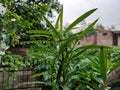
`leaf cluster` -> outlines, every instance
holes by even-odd
[[[92,9],[76,19],[76,20],[67,27],[64,30],[63,25],[63,8],[62,8],[56,21],[55,25],[52,25],[51,23],[44,15],[42,16],[48,25],[50,29],[49,31],[41,30],[31,30],[27,32],[30,33],[32,37],[41,36],[46,37],[49,39],[42,41],[44,40],[41,40],[39,41],[37,46],[32,49],[28,55],[33,57],[33,60],[37,60],[41,62],[39,63],[33,64],[33,68],[34,66],[37,71],[38,68],[38,74],[33,77],[42,76],[44,77],[44,81],[49,85],[52,86],[53,90],[64,90],[72,88],[75,89],[75,88],[79,89],[81,88],[82,84],[75,85],[79,82],[80,83],[82,82],[85,87],[82,87],[83,88],[87,89],[88,88],[95,88],[89,82],[93,80],[89,78],[92,73],[93,76],[92,71],[88,72],[87,76],[85,74],[84,71],[87,73],[87,72],[88,71],[83,69],[85,68],[90,69],[89,65],[90,65],[89,61],[84,60],[82,53],[91,48],[100,48],[100,46],[90,46],[76,47],[76,43],[89,32],[96,23],[98,19],[96,20],[87,27],[86,27],[84,31],[81,31],[77,33],[69,35],[69,34],[74,27],[80,22],[86,18],[93,13],[97,9]],[[86,76],[86,78],[84,78],[85,76]],[[33,42],[34,44],[34,41]]]

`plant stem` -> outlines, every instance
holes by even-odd
[[[62,74],[63,65],[64,61],[64,53],[62,53],[62,61],[61,59],[60,63],[57,75],[57,82],[59,86],[59,90],[60,88],[60,81],[61,83],[60,79]]]

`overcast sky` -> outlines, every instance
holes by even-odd
[[[64,23],[69,23],[71,22],[84,13],[89,10],[94,8],[98,8],[98,10],[90,16],[88,17],[86,21],[89,23],[93,21],[98,18],[100,18],[98,22],[99,23],[100,23],[106,27],[113,25],[115,25],[119,31],[120,29],[120,0],[58,0],[63,4],[64,8]],[[0,11],[3,10],[2,6],[1,8],[0,6]]]
[[[58,0],[63,4],[64,8],[64,23],[69,23],[84,13],[89,10],[94,8],[98,8],[98,10],[88,18],[87,19],[86,21],[89,22],[91,22],[98,18],[100,18],[98,23],[100,23],[107,27],[111,25],[116,25],[117,29],[119,29],[120,31],[120,0]]]

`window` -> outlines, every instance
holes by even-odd
[[[103,33],[103,35],[107,35],[107,33]]]

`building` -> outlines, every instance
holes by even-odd
[[[78,45],[82,46],[85,45],[101,45],[114,46],[120,46],[120,31],[116,31],[104,30],[98,30],[96,34],[89,36],[84,36],[83,39],[78,42]]]

